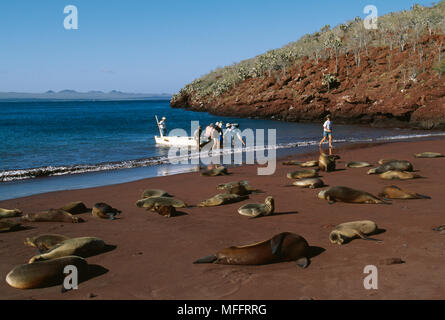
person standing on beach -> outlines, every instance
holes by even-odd
[[[201,149],[201,143],[200,143],[202,132],[202,127],[199,125],[197,129],[195,130],[194,134],[194,138],[197,144],[198,151],[202,150]]]
[[[326,139],[327,137],[329,140],[329,148],[332,149],[332,124],[331,117],[332,116],[328,115],[324,124],[323,123],[324,133],[323,138],[320,142],[320,148],[322,144]]]
[[[226,126],[226,128],[223,133],[223,140],[225,140],[224,143],[227,147],[231,148],[232,146],[232,137],[231,133],[232,129],[232,125],[229,123],[227,123]]]
[[[233,135],[240,141],[241,141],[242,145],[245,146],[246,146],[246,145],[243,139],[242,140],[241,132],[239,128],[239,124],[232,124],[232,129],[233,127],[232,131]]]

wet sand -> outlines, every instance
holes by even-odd
[[[300,189],[291,185],[292,181],[286,178],[286,173],[298,169],[278,164],[274,176],[256,176],[257,166],[249,165],[230,169],[231,176],[203,177],[196,172],[165,177],[153,178],[122,184],[88,189],[54,192],[0,202],[0,208],[19,208],[26,213],[56,208],[72,201],[83,201],[89,208],[98,202],[105,202],[121,210],[122,214],[114,221],[96,219],[89,213],[79,215],[87,222],[76,224],[51,222],[25,223],[30,229],[0,234],[0,299],[303,299],[443,299],[445,290],[445,236],[433,231],[433,227],[445,224],[445,158],[431,159],[414,159],[413,153],[428,151],[445,152],[444,140],[403,142],[372,146],[365,148],[350,148],[334,150],[342,157],[337,163],[338,172],[320,173],[328,186],[342,185],[378,194],[384,186],[396,185],[402,188],[433,197],[429,200],[394,200],[391,205],[368,205],[337,203],[330,205],[316,196],[320,190]],[[79,284],[79,289],[61,294],[61,286],[40,289],[22,290],[11,288],[5,281],[6,274],[16,265],[25,263],[36,253],[36,249],[23,245],[23,239],[43,233],[58,233],[73,237],[92,236],[101,238],[116,249],[86,259],[90,264],[102,266],[107,272],[98,272],[93,278]],[[243,266],[204,264],[194,265],[195,260],[230,246],[248,244],[268,239],[276,234],[287,231],[302,235],[312,246],[325,249],[313,258],[307,269],[299,269],[293,261],[262,266]],[[194,207],[180,210],[185,215],[167,218],[134,206],[144,189],[159,188],[193,205],[218,193],[217,184],[247,179],[251,185],[266,192],[251,195],[249,201],[211,208]],[[380,158],[395,158],[409,160],[423,178],[407,181],[385,181],[374,175],[366,175],[367,169],[345,169],[345,163],[352,161],[366,161],[376,164]],[[336,224],[358,220],[374,220],[385,232],[375,236],[383,242],[366,241],[357,239],[343,246],[332,245],[327,237]],[[260,203],[269,195],[274,196],[276,205],[275,216],[252,219],[239,215],[236,210],[247,202]],[[378,290],[366,290],[363,285],[364,269],[368,264],[378,267]],[[379,261],[386,258],[401,258],[407,263],[396,265],[381,265]],[[291,159],[316,160],[316,155],[306,154]]]

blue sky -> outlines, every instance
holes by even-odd
[[[262,0],[178,0],[146,1],[124,0],[5,0],[0,2],[0,91],[33,92],[69,89],[81,91],[98,90],[108,91],[114,89],[129,92],[160,93],[175,93],[187,83],[216,68],[249,58],[297,40],[302,35],[316,31],[326,24],[333,26],[358,16],[365,17],[363,10],[366,5],[371,4],[377,7],[380,15],[410,8],[412,4],[431,5],[432,1],[382,0],[340,0],[336,1]],[[79,30],[64,30],[63,23],[66,15],[62,12],[66,5],[75,5],[78,9]]]

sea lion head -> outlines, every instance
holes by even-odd
[[[338,231],[335,230],[331,232],[329,238],[331,242],[331,243],[336,244],[342,245],[344,241],[342,234]]]
[[[375,174],[376,172],[376,168],[372,168],[374,169],[369,169],[367,173],[368,175],[372,174]]]
[[[318,198],[321,199],[326,199],[326,190],[322,191],[320,191],[318,195]]]
[[[272,208],[273,210],[274,208],[274,198],[272,196],[268,196],[265,200],[265,204]]]
[[[29,246],[36,247],[35,242],[35,237],[28,237],[24,240],[24,244]]]

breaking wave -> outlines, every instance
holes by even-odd
[[[41,177],[56,176],[113,170],[152,166],[164,164],[177,163],[196,160],[199,165],[199,159],[203,159],[203,155],[193,150],[185,155],[173,156],[166,156],[106,163],[86,165],[56,166],[47,166],[38,168],[7,170],[0,171],[0,182],[14,181]],[[248,153],[263,151],[273,152],[275,150],[302,147],[316,146],[320,141],[311,140],[309,141],[298,141],[284,144],[249,147],[245,148],[222,150],[219,155],[231,154]],[[426,134],[413,134],[390,136],[385,136],[376,138],[352,139],[334,139],[334,143],[367,143],[391,141],[400,141],[412,139],[416,139],[445,136],[445,133],[428,133]],[[215,153],[207,155],[206,157],[215,156]]]

